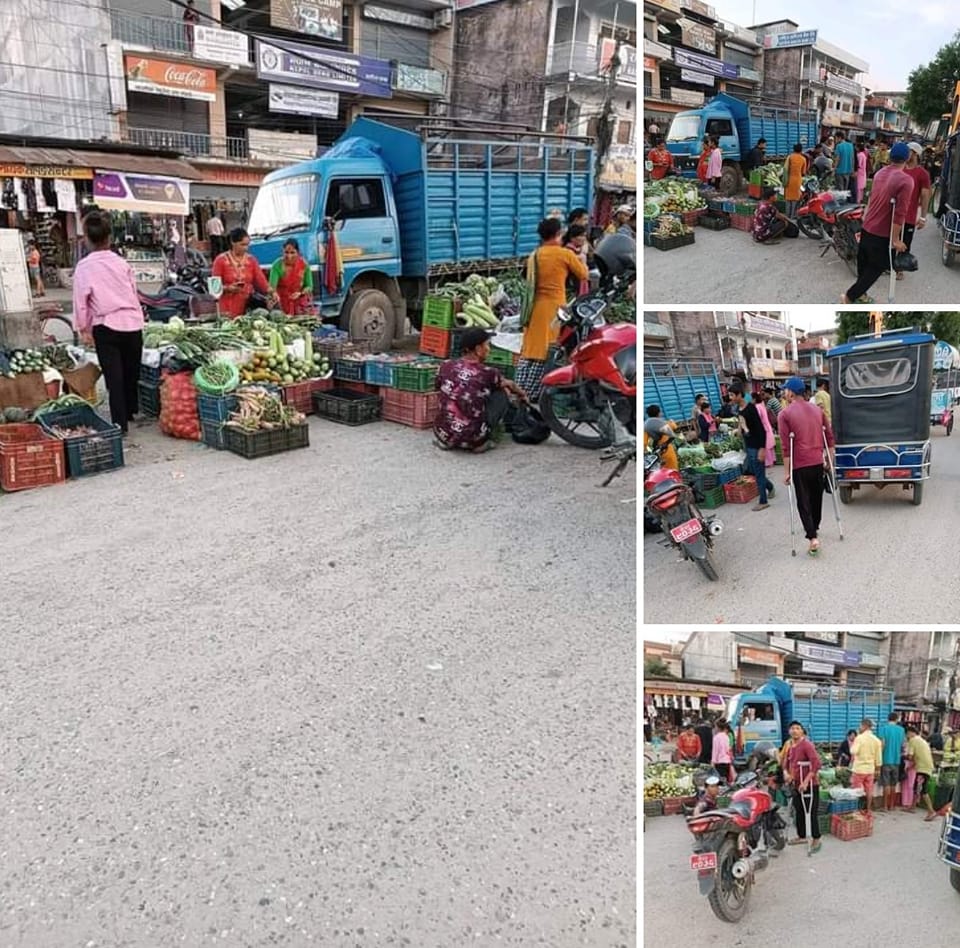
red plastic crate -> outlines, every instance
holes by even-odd
[[[382,419],[421,429],[432,427],[436,416],[438,403],[438,393],[416,393],[393,389],[384,389],[382,395],[382,404],[381,415]]]
[[[419,352],[445,359],[449,355],[451,342],[451,333],[447,330],[425,326],[421,331]]]
[[[663,815],[675,815],[681,813],[683,809],[683,798],[665,798],[662,800],[663,806]]]
[[[0,424],[0,488],[10,492],[59,483],[65,481],[66,471],[63,441],[49,435],[37,424]]]
[[[314,410],[312,402],[313,380],[281,385],[281,396],[284,403],[304,414],[313,414]]]
[[[831,819],[831,834],[841,840],[846,841],[871,836],[873,829],[873,813],[858,812],[857,813],[839,814],[833,815]]]
[[[724,495],[727,502],[730,503],[740,504],[747,503],[759,496],[759,490],[755,478],[746,476],[737,481],[723,484]]]
[[[331,377],[332,378],[320,379],[314,379],[310,380],[311,392],[332,390],[337,384],[335,379]]]
[[[366,394],[380,394],[381,390],[379,386],[372,385],[364,382],[337,380],[331,380],[335,383],[333,387],[339,389],[346,389],[359,392]],[[324,391],[329,389],[320,389]]]

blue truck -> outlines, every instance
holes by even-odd
[[[755,691],[738,694],[729,700],[726,716],[737,738],[736,766],[743,766],[759,742],[768,742],[779,749],[789,736],[788,730],[791,721],[796,720],[803,724],[810,739],[816,743],[841,743],[850,729],[858,730],[863,718],[870,718],[876,727],[885,722],[894,708],[894,694],[892,690],[799,683],[792,684],[774,675]]]
[[[669,420],[680,422],[691,418],[695,396],[701,393],[706,394],[714,410],[718,411],[721,404],[721,384],[714,364],[708,361],[679,359],[665,361],[644,359],[643,406],[655,404],[661,407],[663,417]]]
[[[701,108],[681,112],[674,116],[666,138],[667,148],[674,157],[675,168],[685,177],[695,177],[704,137],[715,136],[719,139],[723,160],[720,191],[728,196],[744,190],[743,160],[760,138],[766,139],[766,161],[784,159],[799,141],[805,149],[812,148],[818,141],[817,113],[807,110],[751,105],[727,93],[720,93],[709,100]]]
[[[464,280],[471,273],[492,275],[521,266],[538,244],[537,224],[553,210],[592,206],[594,150],[589,140],[503,127],[469,130],[452,123],[425,124],[413,130],[359,117],[324,155],[270,173],[260,188],[248,224],[252,252],[265,270],[281,256],[284,241],[294,237],[314,276],[315,303],[325,321],[335,321],[353,337],[370,339],[383,350],[404,333],[407,317],[419,329],[424,296],[441,283]],[[324,287],[324,267],[331,228],[342,264],[342,278],[336,291]]]

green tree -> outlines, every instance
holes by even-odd
[[[905,107],[909,114],[919,122],[925,124],[940,117],[950,109],[956,84],[960,79],[960,31],[958,31],[950,42],[942,47],[932,61],[926,65],[919,66],[910,73]]]
[[[647,658],[644,662],[644,677],[676,678],[667,665],[659,658]]]
[[[893,311],[884,313],[884,329],[907,329],[917,327],[932,334],[939,340],[943,340],[960,348],[960,312]],[[869,330],[869,312],[847,312],[837,312],[838,342],[844,342],[857,335],[866,334]]]

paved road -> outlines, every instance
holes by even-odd
[[[597,456],[552,441],[540,449],[508,445],[482,457],[445,455],[431,448],[429,434],[382,423],[352,430],[314,419],[310,449],[252,462],[140,430],[126,470],[0,499],[5,544],[0,676],[0,945],[45,948],[199,945],[625,946],[635,940],[635,506],[631,481],[601,491]]]
[[[960,897],[950,885],[947,868],[935,857],[941,822],[925,823],[919,811],[915,814],[894,813],[877,816],[873,837],[845,842],[827,835],[818,854],[808,858],[803,847],[788,847],[758,875],[745,918],[736,926],[717,919],[699,892],[697,880],[688,863],[692,840],[682,816],[647,818],[643,835],[643,896],[644,944],[673,948],[692,945],[721,948],[774,945],[798,948],[820,944],[905,945],[944,948],[956,944],[956,921]]]
[[[954,599],[940,582],[960,559],[960,439],[956,433],[946,438],[943,427],[932,428],[932,477],[926,482],[921,507],[913,507],[909,493],[896,488],[861,488],[850,504],[840,507],[845,539],[840,543],[831,499],[825,495],[821,554],[815,560],[805,556],[806,544],[797,520],[797,557],[792,559],[788,495],[783,485],[784,467],[773,467],[777,495],[767,511],[753,513],[751,505],[724,505],[717,511],[726,528],[715,547],[721,582],[708,582],[693,563],[680,561],[672,550],[659,546],[657,534],[644,537],[644,622],[654,624],[679,623],[955,623]]]
[[[800,303],[834,303],[853,282],[855,277],[832,248],[821,258],[821,244],[803,236],[770,246],[755,244],[749,234],[734,229],[718,232],[696,227],[696,244],[667,252],[644,247],[644,304],[661,304],[722,306],[727,305],[784,305]],[[932,223],[917,233],[912,247],[921,268],[896,284],[895,302],[899,304],[952,304],[960,293],[960,259],[951,270],[941,264],[941,233]],[[885,277],[876,283],[869,294],[880,303],[887,303],[889,282]]]

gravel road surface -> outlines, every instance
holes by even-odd
[[[791,557],[789,494],[783,484],[784,466],[772,467],[776,495],[767,511],[753,512],[751,504],[725,504],[715,511],[726,527],[714,546],[720,582],[707,581],[693,562],[683,562],[672,549],[660,546],[658,534],[644,537],[644,621],[651,624],[672,623],[903,623],[907,624],[956,623],[954,597],[940,589],[938,577],[960,560],[960,439],[938,426],[932,429],[932,476],[925,484],[922,505],[913,507],[910,493],[892,485],[882,490],[864,486],[848,505],[839,505],[845,540],[840,542],[832,502],[825,494],[821,532],[822,550],[816,559],[808,558],[802,530],[797,519],[797,558]]]
[[[956,944],[956,922],[960,896],[950,885],[947,867],[935,856],[942,820],[925,824],[920,810],[912,814],[898,812],[877,815],[872,837],[847,841],[824,835],[821,852],[808,857],[804,846],[788,847],[757,876],[745,918],[736,925],[716,919],[705,897],[700,895],[695,873],[688,869],[692,840],[682,816],[647,818],[642,836],[644,944],[672,948],[692,945],[722,948],[779,945],[795,948],[819,944],[882,945],[910,945],[946,948]]]
[[[644,301],[645,305],[670,304],[682,305],[705,304],[710,306],[767,304],[777,307],[799,303],[835,303],[856,278],[832,248],[821,258],[822,245],[802,235],[795,239],[783,239],[778,245],[755,244],[749,234],[732,228],[718,232],[695,227],[696,244],[667,252],[644,246]],[[917,232],[912,248],[919,261],[919,271],[906,274],[904,280],[895,284],[896,304],[952,304],[960,293],[960,258],[950,270],[941,263],[941,235],[932,216],[926,228]],[[878,303],[887,303],[889,282],[885,276],[869,292]]]
[[[0,692],[0,945],[36,948],[161,948],[169,945],[628,946],[635,940],[636,505],[633,476],[603,490],[598,456],[552,440],[540,449],[507,444],[481,457],[442,454],[427,434],[385,423],[351,429],[314,419],[309,449],[255,461],[164,438],[151,427],[135,430],[125,470],[0,499],[5,546]]]

